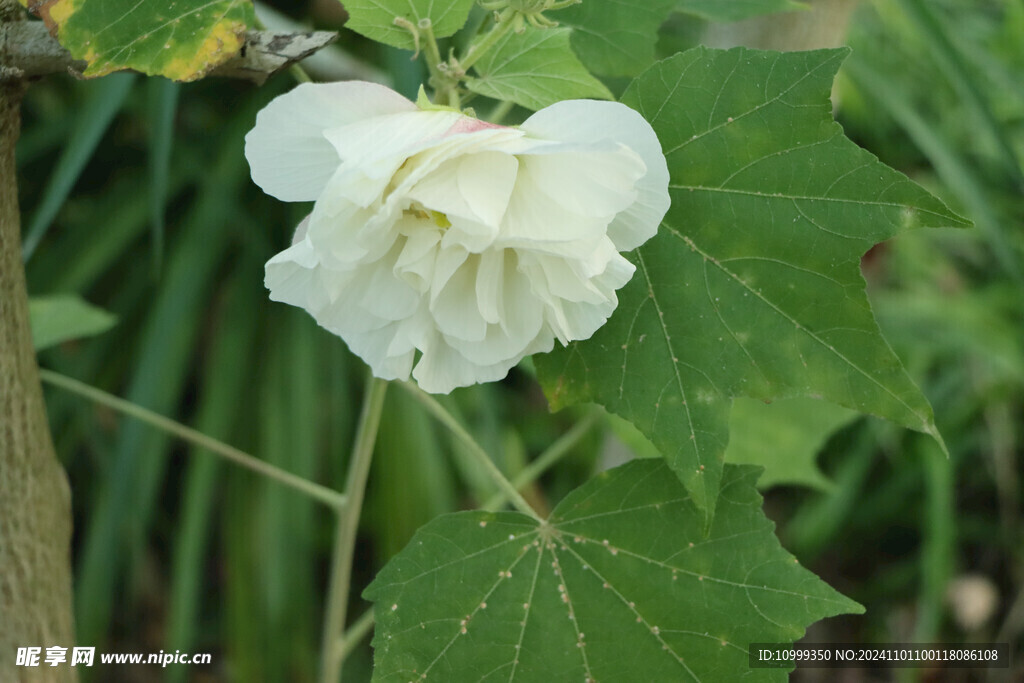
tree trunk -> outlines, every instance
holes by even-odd
[[[20,104],[25,84],[18,78],[0,72],[0,681],[74,681],[76,669],[70,666],[74,637],[71,598],[70,544],[72,524],[69,486],[52,444],[30,332],[26,284],[20,249],[20,231],[15,158],[15,146],[20,126]],[[40,666],[23,667],[16,664],[18,647],[41,647]],[[46,647],[65,646],[67,661],[55,667],[45,665]]]

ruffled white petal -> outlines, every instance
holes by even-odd
[[[603,139],[620,143],[637,154],[646,166],[647,172],[636,184],[637,200],[614,219],[608,228],[608,234],[619,251],[632,250],[654,236],[671,203],[667,189],[669,173],[659,140],[650,125],[639,113],[620,103],[588,100],[571,100],[557,103],[535,113],[519,127],[530,136],[543,139],[577,143],[592,143]]]
[[[339,158],[335,149],[323,135],[326,130],[389,114],[417,110],[415,104],[382,85],[357,81],[323,84],[305,83],[274,99],[257,115],[255,127],[246,135],[245,154],[251,168],[253,181],[267,193],[284,201],[314,201],[321,195],[327,182],[338,168]]]
[[[637,198],[636,183],[646,174],[646,166],[640,157],[630,149],[618,143],[603,142],[589,145],[577,145],[569,144],[549,145],[522,155],[522,162],[541,190],[569,211],[583,215],[601,218],[604,225],[612,218],[633,204]]]
[[[560,103],[535,114],[519,129],[495,126],[448,111],[420,111],[405,99],[377,86],[340,84],[320,93],[321,86],[300,88],[274,102],[261,114],[246,143],[254,178],[269,192],[285,199],[317,199],[313,211],[294,233],[293,245],[267,262],[266,281],[272,299],[303,307],[325,328],[338,335],[384,379],[407,379],[411,373],[425,390],[444,394],[458,386],[500,379],[526,355],[549,351],[555,343],[589,338],[617,307],[616,291],[633,275],[633,266],[619,252],[652,237],[668,205],[667,172],[656,136],[638,114],[619,104],[585,101]],[[365,95],[358,105],[326,104],[359,92]],[[284,130],[284,140],[270,133],[275,126]]]
[[[515,156],[500,152],[485,151],[453,158],[438,166],[436,170],[415,185],[406,195],[411,199],[419,202],[427,208],[446,214],[449,220],[453,217],[461,217],[493,228],[496,232],[506,211],[514,187],[519,164]]]

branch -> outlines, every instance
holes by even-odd
[[[245,79],[261,84],[272,75],[283,70],[336,40],[337,33],[322,31],[292,32],[250,31],[246,35],[246,42],[238,56],[214,68],[209,75]],[[3,58],[2,67],[24,77],[35,77],[68,72],[79,77],[86,67],[86,61],[76,59],[52,37],[42,21],[20,21],[0,25],[0,54]]]

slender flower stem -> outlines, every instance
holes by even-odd
[[[300,64],[294,64],[289,68],[289,72],[298,83],[303,83],[312,82],[312,78],[306,70]]]
[[[428,68],[430,75],[429,82],[434,90],[434,103],[446,102],[448,106],[458,109],[460,105],[457,78],[452,75],[442,60],[438,44],[429,20],[425,20],[417,27],[417,34],[422,40],[422,47],[425,53]]]
[[[434,397],[410,382],[400,384],[415,398],[438,420],[443,424],[466,446],[468,450],[482,466],[512,504],[521,512],[541,522],[541,518],[499,469],[485,451],[459,422]]]
[[[580,421],[553,443],[539,456],[521,471],[512,481],[512,485],[519,490],[531,483],[568,453],[591,429],[601,421],[602,415],[598,410],[594,410]],[[507,502],[507,493],[503,490],[494,494],[480,509],[491,511],[495,511]]]
[[[513,27],[516,14],[514,10],[507,10],[501,14],[497,22],[487,34],[476,44],[471,46],[467,54],[459,61],[460,69],[466,71],[497,44]]]
[[[503,100],[498,103],[487,118],[490,123],[499,124],[503,121],[505,117],[511,110],[514,106],[514,102],[507,100]]]
[[[387,381],[371,377],[367,387],[350,461],[345,493],[347,505],[339,511],[322,641],[321,683],[339,683],[346,640],[342,638],[348,601],[355,541],[362,504],[387,388]]]
[[[436,78],[439,86],[446,77],[440,70],[440,66],[442,63],[439,47],[433,32],[432,26],[429,22],[425,22],[425,24],[418,27],[421,36],[424,40],[423,48],[426,54],[427,65],[432,77]]]
[[[79,381],[52,371],[40,369],[40,377],[46,383],[63,389],[141,421],[271,479],[302,493],[335,509],[344,508],[347,498],[336,491],[293,474],[166,417]]]
[[[371,630],[375,621],[374,611],[372,608],[367,610],[347,629],[336,645],[337,649],[340,650],[339,656],[343,662],[355,647]]]

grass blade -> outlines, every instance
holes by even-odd
[[[152,240],[154,277],[158,274],[162,265],[165,227],[164,212],[168,196],[168,185],[171,162],[171,153],[174,136],[174,122],[180,88],[178,84],[170,80],[159,78],[152,78],[147,81],[147,103],[150,123],[149,140],[149,170],[150,190],[149,195],[151,236]]]
[[[23,260],[28,261],[45,235],[115,116],[124,103],[136,78],[135,74],[117,73],[99,80],[89,94],[71,132],[67,145],[48,182],[41,201],[25,234],[22,250]]]

